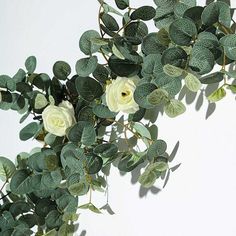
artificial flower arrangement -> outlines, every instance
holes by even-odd
[[[232,18],[233,11],[229,5],[223,1],[213,2],[206,6],[196,6],[196,0],[154,0],[155,6],[144,6],[134,9],[128,0],[115,0],[113,6],[99,0],[99,31],[87,30],[80,38],[79,47],[86,57],[76,61],[76,75],[71,75],[71,67],[65,61],[57,61],[53,67],[53,77],[36,71],[36,57],[30,56],[25,63],[25,69],[21,69],[12,77],[0,75],[0,108],[4,110],[12,109],[22,115],[20,124],[30,116],[34,119],[21,130],[19,136],[21,140],[35,139],[44,144],[39,148],[35,148],[29,153],[19,153],[15,163],[4,157],[0,157],[0,176],[3,182],[1,193],[0,234],[4,236],[13,235],[72,235],[76,230],[76,223],[80,212],[84,209],[99,213],[109,208],[96,206],[92,201],[92,191],[107,191],[107,178],[112,166],[116,167],[122,172],[131,172],[141,165],[143,169],[138,181],[144,188],[151,188],[158,178],[166,179],[175,168],[171,167],[166,142],[157,136],[157,127],[148,118],[147,113],[153,113],[158,110],[170,117],[176,117],[186,111],[185,105],[175,98],[184,85],[190,92],[204,91],[202,84],[219,86],[207,99],[212,103],[219,101],[226,96],[226,90],[236,94],[236,86],[232,81],[236,76],[235,70],[226,70],[226,65],[234,65],[236,58],[236,46],[235,23]],[[145,22],[154,20],[158,31],[150,33]],[[88,204],[78,205],[78,197],[89,194]],[[221,67],[220,71],[211,73],[217,63]],[[98,63],[98,54],[104,58],[105,64]],[[146,148],[140,148],[139,142],[144,144]],[[125,141],[119,146],[120,140]],[[120,26],[118,20],[123,21]]]

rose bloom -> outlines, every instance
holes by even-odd
[[[74,110],[73,106],[70,102],[66,101],[61,102],[58,106],[52,105],[47,106],[44,110],[42,114],[43,121],[45,130],[54,135],[62,137],[66,134],[66,130],[70,127],[75,123]]]
[[[132,114],[139,110],[139,106],[138,105],[135,101],[133,95],[136,88],[136,84],[139,79],[136,75],[135,77],[128,78],[124,77],[119,77],[118,76],[116,80],[111,80],[111,82],[106,88],[106,102],[109,109],[113,112],[120,112],[120,111],[125,113]]]

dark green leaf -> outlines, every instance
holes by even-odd
[[[100,49],[100,46],[92,43],[92,39],[99,38],[100,38],[100,34],[97,31],[93,30],[89,30],[84,33],[83,34],[80,39],[79,44],[81,50],[84,54],[89,55],[90,55],[96,52]]]
[[[87,146],[91,146],[95,141],[96,139],[96,135],[95,130],[93,126],[90,122],[82,121],[80,121],[72,127],[70,129],[68,133],[68,139],[72,142],[77,143],[81,142],[83,144]]]
[[[151,33],[144,37],[142,45],[142,51],[147,55],[152,54],[156,54],[161,53],[167,48],[165,44],[164,46],[163,43],[161,39],[159,34],[157,33]]]
[[[56,78],[58,78],[60,80],[66,80],[70,74],[71,72],[71,68],[69,64],[63,61],[58,61],[54,64],[53,68],[53,72]]]
[[[155,107],[147,101],[147,96],[157,88],[154,84],[150,83],[144,83],[136,87],[136,89],[134,93],[134,99],[140,107],[146,108],[149,109]]]
[[[101,118],[112,118],[116,117],[117,113],[113,112],[111,112],[107,106],[100,104],[98,104],[94,106],[93,109],[93,113],[97,116]]]
[[[102,21],[107,28],[111,31],[117,31],[119,30],[119,26],[115,19],[115,18],[110,15],[106,13],[102,13],[101,17],[100,15]]]
[[[126,9],[129,5],[129,0],[115,0],[115,2],[118,8],[122,10]]]
[[[155,16],[156,12],[154,8],[150,6],[143,6],[139,8],[138,8],[132,13],[130,17],[132,19],[130,20],[135,20],[140,19],[144,21],[147,21],[153,19]]]
[[[197,34],[197,29],[195,24],[192,20],[185,18],[181,18],[183,19],[178,19],[171,24],[169,30],[169,34],[171,39],[175,44],[183,46],[187,46],[191,44],[192,41]]]
[[[98,173],[101,169],[103,164],[103,162],[102,158],[92,153],[90,153],[86,155],[86,169],[88,174],[94,174]]]
[[[236,60],[236,35],[234,34],[230,34],[225,36],[220,39],[220,44],[224,46],[225,53],[227,57],[233,60]]]
[[[25,66],[27,71],[28,71],[29,74],[31,74],[35,71],[37,63],[36,57],[35,56],[31,56],[27,58],[25,62]]]
[[[94,56],[87,58],[83,58],[77,61],[76,66],[76,71],[78,75],[84,77],[88,76],[95,71],[96,67],[97,67],[97,63],[98,61],[96,56]]]
[[[194,46],[192,50],[191,56],[190,58],[189,65],[191,68],[193,70],[200,74],[200,75],[208,73],[213,69],[215,62],[214,56],[209,49],[199,46]]]
[[[109,59],[109,63],[108,61],[109,66],[112,71],[113,72],[117,75],[123,77],[130,77],[136,75],[140,72],[141,68],[141,65],[135,63],[127,59],[123,60],[118,58],[114,55],[112,55]]]
[[[216,1],[218,2],[213,2],[206,6],[206,7],[203,11],[201,16],[203,24],[210,26],[218,22],[222,24],[227,27],[230,27],[231,22],[231,18],[230,7],[229,5],[221,1]]]
[[[25,141],[35,136],[36,132],[37,133],[39,129],[39,124],[35,122],[32,122],[30,123],[23,128],[20,132],[19,136],[22,141]]]
[[[80,96],[85,100],[91,102],[95,99],[101,97],[103,93],[103,89],[99,82],[89,77],[78,77],[75,82],[76,86],[76,88]]]
[[[118,168],[120,171],[129,172],[136,168],[139,164],[143,163],[144,159],[143,161],[143,156],[138,154],[139,153],[134,153],[132,154],[124,154],[120,160],[118,164]]]
[[[95,147],[94,149],[94,153],[98,155],[100,155],[105,158],[111,158],[118,152],[118,148],[116,144],[108,143],[104,144],[101,144]]]

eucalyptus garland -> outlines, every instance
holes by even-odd
[[[25,126],[19,133],[20,140],[37,139],[42,147],[35,148],[29,153],[23,152],[17,155],[15,163],[5,157],[0,157],[0,177],[4,184],[1,189],[0,234],[4,236],[13,235],[58,235],[63,236],[71,235],[75,232],[79,214],[85,209],[98,213],[105,211],[111,212],[109,203],[102,207],[93,203],[92,195],[93,191],[108,192],[107,178],[113,166],[124,172],[129,172],[142,167],[139,183],[145,188],[151,188],[158,178],[167,179],[175,167],[171,167],[166,142],[159,137],[155,123],[148,115],[159,111],[173,118],[185,112],[185,105],[175,97],[184,86],[191,92],[204,91],[204,85],[213,85],[218,88],[206,98],[211,104],[226,97],[226,91],[236,93],[236,85],[232,82],[236,77],[236,72],[232,69],[236,59],[236,46],[235,23],[232,17],[233,9],[224,1],[213,2],[204,7],[196,5],[196,0],[154,0],[155,6],[141,6],[135,9],[128,0],[115,0],[112,6],[103,1],[99,0],[100,6],[98,15],[100,31],[88,30],[80,37],[79,46],[85,56],[77,61],[75,66],[76,74],[72,76],[72,69],[66,61],[57,61],[52,68],[53,76],[36,71],[37,60],[33,55],[26,59],[24,69],[19,69],[13,77],[0,75],[0,108],[4,110],[12,109],[22,115],[20,123],[31,117],[33,121]],[[157,28],[156,32],[149,32],[146,22],[152,20]],[[88,204],[80,205],[78,198],[83,195],[88,195]],[[216,72],[215,68],[221,68]]]

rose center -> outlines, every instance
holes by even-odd
[[[64,121],[58,118],[54,118],[53,120],[52,118],[52,122],[55,127],[64,127],[65,124]]]
[[[126,91],[121,93],[123,98],[124,97],[125,97],[130,95],[130,91]]]

